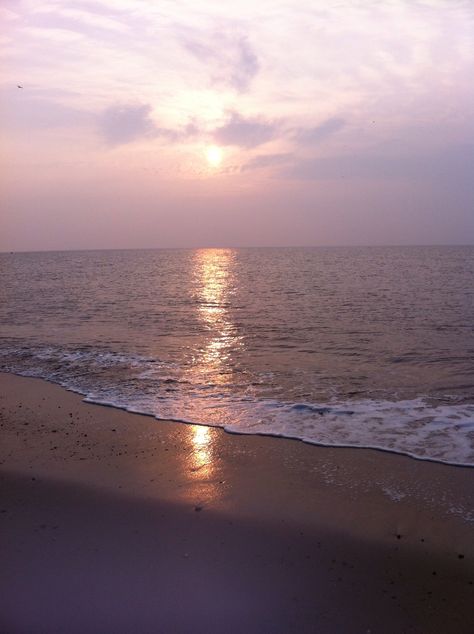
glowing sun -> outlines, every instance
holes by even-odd
[[[222,162],[223,154],[222,149],[217,146],[213,145],[206,148],[205,152],[206,158],[210,166],[214,167],[218,167]]]

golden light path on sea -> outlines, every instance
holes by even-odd
[[[193,260],[193,294],[201,327],[207,335],[204,345],[195,352],[190,366],[186,373],[186,379],[195,385],[207,386],[223,388],[232,381],[232,367],[231,360],[232,350],[241,345],[241,338],[238,334],[229,312],[229,302],[235,290],[234,268],[236,255],[233,249],[201,249],[195,252]],[[191,425],[186,435],[187,454],[187,467],[191,477],[193,496],[198,490],[200,498],[208,502],[216,499],[219,494],[220,488],[217,483],[215,446],[216,432],[211,428],[204,425]],[[195,398],[192,405],[192,420],[205,423],[209,415],[209,403],[206,398]]]

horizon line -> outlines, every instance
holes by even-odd
[[[73,248],[60,249],[6,250],[0,249],[0,254],[10,255],[15,254],[58,253],[71,253],[90,252],[113,251],[152,251],[165,250],[172,251],[185,250],[192,251],[194,250],[215,249],[312,249],[351,248],[416,248],[439,247],[473,247],[474,243],[414,243],[406,244],[388,243],[366,244],[361,243],[359,244],[340,244],[326,245],[322,244],[306,245],[297,244],[293,245],[230,245],[214,246],[210,245],[196,246],[173,246],[127,247],[115,247]]]

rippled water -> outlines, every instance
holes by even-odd
[[[223,426],[230,431],[284,435],[322,444],[380,447],[418,457],[474,465],[474,247],[324,248],[114,251],[0,254],[1,328],[0,369],[49,379],[84,394],[89,399],[167,418]]]

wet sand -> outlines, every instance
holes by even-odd
[[[382,633],[473,633],[474,625],[474,471],[369,450],[329,449],[281,439],[230,435],[218,429],[172,423],[82,402],[81,397],[44,381],[0,374],[0,534],[0,632],[5,633],[255,632]]]

